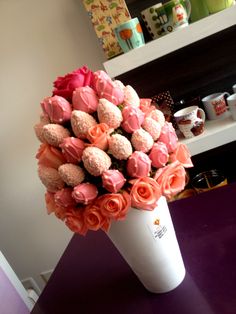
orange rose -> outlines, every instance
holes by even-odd
[[[79,208],[72,208],[68,210],[67,211],[65,217],[65,223],[70,230],[76,233],[78,233],[82,235],[86,235],[88,229],[85,223],[83,212],[83,210]]]
[[[108,134],[109,126],[105,123],[101,123],[91,127],[88,129],[87,138],[92,144],[92,146],[95,146],[103,150],[107,150],[108,146]]]
[[[181,143],[179,143],[175,151],[171,154],[170,155],[170,161],[173,162],[177,160],[186,168],[194,167],[193,166],[193,164],[190,157],[191,157],[190,153],[186,145]]]
[[[66,161],[61,151],[60,151],[56,148],[48,144],[43,144],[45,143],[41,144],[39,149],[36,155],[36,157],[38,160],[38,164],[43,166],[51,168],[58,169],[58,167],[66,162]]]
[[[56,217],[62,220],[66,219],[65,218],[66,213],[67,209],[64,207],[60,206],[55,203],[54,194],[56,193],[46,192],[45,197],[45,199],[47,211],[48,214],[54,213]]]
[[[131,200],[129,195],[126,191],[122,193],[114,193],[106,194],[100,197],[97,201],[98,201],[98,205],[100,209],[102,214],[106,217],[113,218],[111,219],[119,220],[124,219],[131,205]]]
[[[185,180],[186,176],[185,174],[185,170],[183,166],[179,161],[176,161],[172,163],[163,168],[158,169],[154,177],[154,178],[161,187],[162,194],[168,199],[170,199],[175,195],[184,189],[185,185]]]
[[[87,228],[88,229],[96,231],[97,230],[100,228],[106,231],[109,229],[110,223],[110,219],[106,217],[104,217],[100,210],[100,208],[94,203],[87,206],[86,207],[84,213],[84,221]]]
[[[130,194],[131,198],[131,203],[134,207],[145,210],[152,210],[156,207],[158,199],[160,198],[161,194],[161,190],[159,185],[154,179],[147,177],[143,177],[136,180],[131,180],[130,183],[133,184]]]

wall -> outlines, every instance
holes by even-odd
[[[58,75],[63,75],[78,67],[86,64],[94,71],[102,68],[102,63],[105,59],[92,26],[80,0],[0,0],[0,85],[0,114],[1,120],[0,143],[1,147],[0,170],[1,181],[0,188],[0,249],[14,269],[20,279],[31,276],[43,287],[38,273],[54,267],[62,254],[72,235],[61,222],[52,216],[47,216],[44,203],[44,189],[37,176],[37,164],[34,157],[39,145],[33,131],[33,125],[37,122],[42,98],[51,94],[52,83]]]

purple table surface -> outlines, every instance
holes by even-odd
[[[226,186],[189,198],[170,203],[169,207],[187,272],[184,281],[173,291],[163,294],[154,294],[147,291],[143,286],[108,238],[103,232],[91,232],[85,237],[74,235],[34,308],[32,314],[72,314],[76,313],[85,314],[109,313],[114,314],[157,314],[161,313],[170,314],[236,314],[236,182]]]

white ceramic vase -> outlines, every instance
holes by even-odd
[[[156,293],[164,293],[175,289],[183,280],[185,276],[185,269],[169,210],[165,197],[161,197],[156,208],[152,211],[140,210],[131,208],[125,220],[113,222],[107,234],[113,243],[147,290]]]

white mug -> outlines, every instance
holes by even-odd
[[[184,136],[186,138],[190,138],[199,135],[204,131],[205,113],[204,111],[197,106],[191,106],[180,110],[174,113],[174,117],[178,126],[179,129]]]
[[[236,93],[233,94],[227,98],[227,102],[229,107],[229,110],[234,120],[236,120]]]
[[[236,85],[235,83],[232,87],[233,92],[236,93]]]
[[[225,98],[226,96],[230,96],[230,94],[226,92],[222,92],[224,93],[215,93],[207,96],[202,99],[203,104],[209,120],[213,120],[220,119],[224,118],[228,116],[227,105]]]

